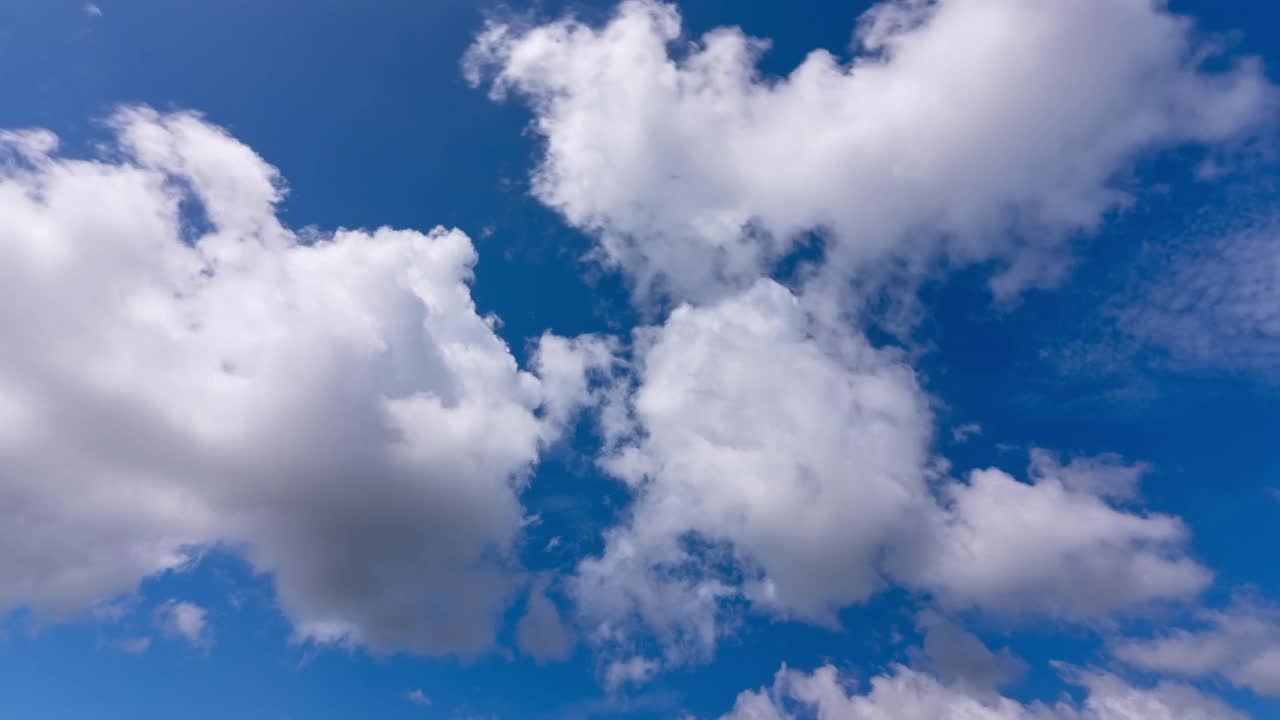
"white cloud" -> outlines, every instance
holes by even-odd
[[[1056,281],[1066,269],[1066,240],[1130,200],[1123,178],[1143,153],[1174,145],[1230,143],[1248,133],[1273,105],[1274,93],[1254,59],[1211,73],[1190,22],[1147,0],[1027,3],[1016,0],[906,1],[883,3],[862,17],[853,61],[844,64],[817,50],[785,78],[764,78],[755,68],[766,43],[723,28],[686,43],[675,7],[648,0],[631,0],[600,28],[569,19],[532,27],[494,23],[476,40],[464,64],[473,83],[489,80],[494,97],[515,93],[530,101],[545,155],[533,178],[534,195],[598,239],[598,257],[628,273],[642,297],[654,291],[696,304],[678,307],[664,325],[636,334],[636,387],[617,391],[602,417],[615,442],[604,466],[633,489],[637,500],[623,524],[607,533],[604,553],[581,563],[571,586],[594,640],[634,655],[633,623],[655,630],[665,663],[708,654],[741,607],[831,625],[838,610],[873,594],[890,576],[953,607],[1079,619],[1198,593],[1211,576],[1185,554],[1186,530],[1176,518],[1128,509],[1143,470],[1110,456],[1068,462],[1037,452],[1026,484],[994,469],[930,486],[932,417],[910,367],[833,320],[849,286],[876,287],[904,268],[911,275],[940,258],[955,264],[997,260],[996,294]],[[824,256],[797,296],[761,279],[812,230],[827,238]]]
[[[40,131],[0,134],[0,285],[7,291],[0,313],[0,555],[0,611],[27,605],[43,615],[66,616],[130,590],[145,576],[184,566],[198,546],[219,543],[242,550],[258,570],[273,573],[281,606],[302,640],[363,644],[380,651],[477,652],[491,646],[496,619],[513,587],[511,548],[524,516],[517,495],[541,447],[556,436],[586,386],[571,376],[594,360],[573,361],[577,351],[596,358],[595,342],[545,338],[537,363],[552,381],[521,371],[488,320],[478,314],[468,290],[476,253],[462,232],[379,229],[299,236],[278,222],[274,209],[283,192],[276,170],[245,146],[195,115],[123,109],[110,121],[118,140],[98,161],[58,158],[54,135]]]
[[[533,368],[539,376],[545,397],[543,418],[550,425],[561,430],[587,403],[594,405],[599,403],[600,381],[608,379],[615,364],[616,342],[611,338],[595,335],[585,335],[569,339],[546,333],[541,337],[533,362]]]
[[[611,691],[615,691],[629,684],[642,684],[648,681],[657,671],[659,667],[658,663],[651,659],[639,656],[635,656],[624,660],[611,662],[607,667],[604,680],[605,687]]]
[[[1247,688],[1262,695],[1280,697],[1280,611],[1248,602],[1241,602],[1226,610],[1202,612],[1198,629],[1173,629],[1149,639],[1126,639],[1113,644],[1112,650],[1116,657],[1129,664],[1149,671],[1192,678],[1219,676],[1238,687]]]
[[[407,693],[406,698],[409,702],[420,707],[426,707],[431,705],[432,703],[429,697],[420,689],[415,689]]]
[[[974,471],[967,482],[949,481],[930,467],[931,412],[910,368],[889,351],[875,349],[854,333],[817,323],[787,290],[766,280],[746,292],[706,307],[681,306],[663,325],[636,333],[635,386],[603,414],[611,445],[603,466],[633,490],[636,498],[623,523],[607,532],[604,552],[581,562],[569,586],[594,644],[626,656],[646,647],[645,633],[654,632],[664,664],[708,659],[721,636],[733,630],[741,609],[835,627],[838,611],[873,595],[893,581],[931,595],[946,607],[1017,616],[1049,616],[1077,621],[1195,595],[1210,582],[1210,573],[1185,555],[1186,530],[1177,518],[1120,507],[1113,502],[1134,500],[1145,464],[1125,464],[1114,454],[1061,462],[1053,452],[1034,450],[1027,483],[996,470]]]
[[[997,258],[1005,267],[992,286],[1000,294],[1057,280],[1064,272],[1065,239],[1074,231],[1091,229],[1129,198],[1120,180],[1143,152],[1184,143],[1220,143],[1248,130],[1272,108],[1272,89],[1252,59],[1215,74],[1200,67],[1210,49],[1195,42],[1191,23],[1148,0],[1096,0],[1033,4],[1018,0],[900,0],[875,6],[859,23],[854,58],[843,64],[826,51],[816,50],[785,78],[762,77],[755,65],[769,43],[724,27],[687,42],[675,7],[650,0],[630,0],[601,28],[567,19],[530,28],[494,23],[476,40],[464,65],[474,84],[489,78],[495,98],[514,93],[527,98],[535,113],[533,129],[546,141],[543,158],[533,177],[533,193],[573,224],[597,235],[601,258],[628,271],[642,294],[658,286],[680,299],[704,300],[748,286],[810,231],[822,231],[830,238],[819,286],[841,289],[851,280],[874,285],[866,265],[893,258],[909,265],[940,255],[958,264]]]
[[[1066,476],[1068,480],[1052,474],[1035,476],[1032,483],[1021,482],[996,468],[972,472],[967,483],[949,484],[943,492],[944,510],[937,514],[933,532],[924,531],[894,562],[895,571],[905,582],[931,592],[940,603],[955,608],[975,608],[1016,615],[1046,615],[1078,620],[1159,601],[1192,598],[1210,583],[1212,574],[1185,555],[1187,532],[1179,518],[1153,513],[1136,513],[1112,505],[1093,488],[1103,481],[1084,482],[1079,465]]]
[[[862,336],[814,321],[791,293],[772,281],[762,281],[746,292],[705,307],[681,306],[662,326],[640,330],[635,338],[635,388],[604,415],[612,445],[602,464],[634,491],[635,499],[624,522],[606,533],[605,551],[580,563],[570,587],[594,643],[629,655],[638,649],[639,628],[655,632],[665,662],[675,664],[709,657],[721,635],[731,631],[741,609],[835,627],[838,611],[875,594],[893,581],[929,594],[948,608],[1079,620],[1195,595],[1210,582],[1210,573],[1185,555],[1186,531],[1179,519],[1118,507],[1113,500],[1134,500],[1144,465],[1127,465],[1111,455],[1060,462],[1051,452],[1033,451],[1029,484],[994,469],[974,472],[965,483],[941,477],[929,455],[932,413],[911,369],[890,351],[874,349]]]
[[[607,638],[621,618],[634,617],[660,632],[667,644],[700,653],[709,650],[719,632],[718,613],[723,599],[737,596],[778,615],[833,625],[836,611],[873,593],[882,584],[875,565],[882,545],[907,528],[916,506],[927,498],[922,471],[929,435],[929,412],[911,371],[890,353],[874,350],[860,337],[832,332],[814,336],[796,299],[780,285],[764,280],[749,291],[707,308],[680,307],[662,327],[641,331],[637,337],[637,388],[630,400],[629,427],[612,427],[616,444],[604,467],[633,488],[638,495],[625,525],[608,532],[604,555],[581,563],[573,587],[581,608]]]
[[[1083,672],[1061,666],[1069,681],[1085,689],[1084,699],[1078,704],[1065,699],[1053,705],[1037,702],[1026,704],[1004,697],[987,698],[974,695],[961,687],[947,685],[930,676],[899,665],[871,679],[868,691],[860,692],[855,684],[839,675],[834,667],[824,666],[809,674],[783,668],[770,688],[741,693],[734,709],[721,720],[792,720],[810,717],[832,720],[1243,720],[1244,716],[1217,700],[1187,686],[1165,683],[1149,688],[1137,688],[1110,674]]]
[[[169,599],[156,609],[154,615],[161,631],[170,636],[183,638],[195,647],[206,647],[212,644],[212,634],[207,622],[208,613],[206,609],[193,603]]]
[[[103,13],[100,7],[93,3],[86,3],[83,7],[84,12],[91,17],[100,17]]]

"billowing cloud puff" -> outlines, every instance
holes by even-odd
[[[932,415],[914,374],[892,351],[874,348],[861,335],[817,322],[782,286],[766,279],[740,294],[705,307],[681,306],[661,325],[636,334],[635,387],[625,389],[626,402],[604,413],[614,442],[603,467],[634,490],[635,500],[624,523],[608,532],[602,555],[582,561],[570,586],[595,641],[636,652],[634,624],[656,631],[666,662],[705,658],[742,609],[834,627],[838,610],[865,600],[892,581],[924,593],[946,606],[1001,614],[1084,619],[1157,601],[1190,597],[1210,582],[1209,572],[1185,555],[1186,532],[1179,520],[1114,504],[1134,497],[1143,466],[1123,465],[1114,455],[1061,462],[1051,453],[1036,451],[1026,483],[996,469],[973,472],[967,482],[951,481],[936,471],[930,454]]]
[[[832,720],[1243,720],[1244,716],[1219,701],[1185,685],[1162,683],[1150,688],[1135,688],[1114,675],[1085,672],[1061,666],[1068,680],[1084,689],[1085,697],[1079,704],[1065,700],[1051,705],[1039,702],[1024,704],[1006,697],[984,698],[971,694],[961,687],[945,685],[933,677],[899,665],[872,679],[866,692],[859,692],[856,685],[841,677],[834,667],[827,665],[807,674],[784,668],[778,673],[771,688],[741,693],[734,708],[721,720],[795,720],[802,717]]]
[[[1086,618],[1157,601],[1193,597],[1212,581],[1209,571],[1185,555],[1187,532],[1179,518],[1118,508],[1108,501],[1104,480],[1085,480],[1084,464],[1059,468],[1064,474],[1041,474],[1028,484],[996,469],[974,471],[965,483],[949,484],[943,491],[943,508],[932,531],[925,530],[904,554],[911,558],[896,568],[900,578],[931,593],[940,603],[957,608],[976,608],[1004,613]],[[1045,471],[1043,456],[1033,463],[1033,472]],[[1108,480],[1116,473],[1108,466],[1101,465]]]
[[[1073,231],[1090,229],[1128,198],[1121,178],[1144,151],[1185,143],[1219,143],[1245,132],[1271,108],[1273,91],[1252,59],[1213,73],[1201,67],[1210,50],[1193,40],[1192,24],[1149,0],[1092,0],[1058,3],[1011,0],[893,0],[874,7],[860,20],[852,60],[843,63],[824,50],[814,51],[785,78],[762,77],[755,66],[768,44],[732,28],[715,29],[695,42],[682,41],[680,16],[673,6],[650,0],[629,0],[602,28],[567,19],[531,28],[495,23],[477,39],[465,63],[474,83],[489,79],[496,98],[512,92],[529,99],[546,152],[532,179],[535,196],[599,238],[599,256],[629,273],[642,294],[657,287],[683,299],[704,300],[750,284],[813,230],[828,236],[822,284],[838,288],[869,263],[890,258],[910,264],[940,255],[956,263],[996,259],[1005,266],[992,285],[999,294],[1055,280],[1064,270],[1062,241]]]
[[[521,525],[520,488],[541,447],[552,440],[586,387],[578,374],[603,354],[592,339],[546,341],[550,352],[536,360],[548,381],[521,370],[488,319],[477,313],[468,286],[477,253],[461,231],[349,231],[301,236],[281,225],[274,212],[282,191],[277,171],[248,148],[196,115],[122,109],[110,122],[117,140],[100,161],[57,157],[56,138],[45,132],[4,133],[0,142],[0,283],[6,298],[0,309],[0,554],[0,610],[22,607],[61,617],[130,590],[146,576],[183,566],[198,546],[221,544],[242,550],[258,570],[273,573],[281,605],[302,639],[363,644],[378,650],[477,652],[488,646],[513,578],[509,551]]]
[[[614,427],[616,446],[604,465],[636,490],[637,498],[626,525],[609,532],[604,555],[581,564],[574,589],[587,615],[607,619],[634,613],[675,642],[707,649],[717,636],[716,613],[723,599],[738,597],[780,615],[834,625],[836,610],[867,597],[881,585],[876,557],[884,544],[906,529],[926,495],[923,472],[930,432],[929,411],[910,369],[888,352],[875,350],[861,337],[829,331],[815,335],[793,294],[772,281],[762,281],[747,292],[706,308],[679,307],[663,326],[640,332],[637,339],[638,385],[626,411],[631,427]]]

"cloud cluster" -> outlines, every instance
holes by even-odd
[[[719,631],[714,617],[723,599],[736,595],[783,615],[833,625],[838,609],[866,598],[880,585],[876,555],[887,540],[907,530],[915,507],[925,499],[923,468],[930,431],[929,411],[911,370],[887,352],[872,349],[858,334],[814,336],[794,295],[776,283],[763,281],[744,293],[707,307],[681,306],[662,326],[641,331],[637,338],[637,387],[629,399],[625,423],[611,428],[615,447],[604,462],[606,469],[635,489],[637,496],[626,525],[609,532],[603,556],[583,562],[574,585],[578,601],[588,614],[605,619],[633,612],[677,643],[708,651]]]
[[[109,121],[116,140],[96,161],[58,157],[56,137],[43,131],[5,132],[0,146],[0,285],[6,292],[0,311],[0,610],[25,607],[58,618],[132,590],[143,577],[184,566],[201,546],[220,544],[242,550],[258,570],[273,573],[281,605],[302,640],[359,643],[380,651],[475,652],[487,647],[516,575],[510,551],[524,515],[517,495],[541,448],[554,439],[586,389],[581,374],[608,353],[592,339],[547,339],[535,362],[545,379],[523,371],[472,301],[468,285],[477,254],[462,232],[390,230],[297,234],[278,222],[281,178],[258,154],[195,115],[127,107]],[[191,615],[175,605],[167,615],[188,635]]]
[[[707,655],[741,608],[834,627],[838,612],[892,581],[950,608],[1080,620],[1198,593],[1212,576],[1185,553],[1187,533],[1179,519],[1139,509],[1136,486],[1145,468],[1108,456],[1062,463],[1047,452],[1034,453],[1027,483],[993,468],[954,481],[936,470],[930,402],[905,359],[873,344],[847,317],[857,293],[917,279],[939,265],[992,263],[991,289],[999,296],[1058,281],[1069,266],[1071,240],[1129,201],[1131,168],[1150,151],[1193,143],[1215,153],[1248,136],[1274,105],[1275,92],[1253,58],[1207,67],[1215,49],[1198,39],[1191,22],[1148,0],[1030,3],[1013,0],[890,0],[861,17],[849,61],[816,50],[784,78],[764,76],[756,67],[768,44],[727,27],[688,40],[675,7],[653,0],[628,0],[600,27],[569,18],[538,25],[495,21],[476,39],[463,64],[472,82],[528,101],[543,155],[532,177],[533,194],[596,239],[596,258],[629,276],[641,301],[657,296],[677,305],[663,323],[635,332],[631,385],[619,388],[603,416],[610,441],[602,465],[633,490],[635,501],[623,523],[606,533],[605,551],[580,563],[570,588],[596,643],[624,648],[627,666],[650,662],[631,636],[634,623],[655,632],[665,662]],[[823,245],[790,290],[768,278],[816,233]]]
[[[1273,92],[1256,61],[1246,60],[1215,73],[1203,68],[1213,49],[1196,41],[1191,23],[1148,0],[1099,0],[1033,4],[1018,0],[890,0],[872,8],[858,24],[852,58],[843,62],[824,50],[815,51],[785,77],[765,77],[755,68],[769,42],[719,27],[696,40],[685,39],[677,9],[655,0],[627,0],[602,28],[567,19],[533,27],[494,22],[475,42],[464,64],[474,84],[489,80],[495,98],[518,93],[534,108],[533,128],[545,141],[543,158],[532,179],[535,196],[598,239],[600,258],[629,274],[641,295],[657,290],[700,302],[750,285],[815,231],[827,238],[820,285],[875,284],[868,267],[888,260],[917,266],[938,257],[958,264],[996,259],[1004,269],[991,281],[998,294],[1055,281],[1064,273],[1067,235],[1096,227],[1105,212],[1126,203],[1125,173],[1144,152],[1183,143],[1219,143],[1246,133],[1273,105]]]
[[[808,674],[784,668],[778,672],[772,687],[740,694],[732,711],[721,720],[796,720],[801,717],[834,720],[1070,720],[1242,720],[1243,716],[1216,699],[1182,684],[1162,683],[1150,688],[1133,687],[1114,675],[1059,666],[1068,681],[1084,689],[1084,699],[1078,703],[1065,700],[1052,704],[1037,702],[1025,704],[1006,697],[986,698],[971,693],[963,687],[945,684],[933,677],[901,665],[871,679],[869,688],[863,693],[829,664]]]
[[[635,499],[623,524],[607,532],[603,554],[582,561],[570,587],[592,637],[601,645],[635,652],[634,636],[655,632],[666,663],[710,657],[718,639],[735,626],[737,608],[834,627],[839,611],[895,583],[921,592],[946,607],[999,614],[1084,620],[1165,600],[1193,597],[1212,580],[1209,572],[1186,555],[1187,531],[1177,518],[1143,512],[1132,504],[1144,466],[1127,465],[1111,455],[1062,462],[1048,451],[1033,451],[1027,483],[997,469],[974,471],[965,483],[942,476],[930,465],[931,413],[913,372],[893,351],[873,348],[860,334],[815,323],[788,290],[766,279],[747,291],[708,306],[680,306],[663,325],[637,331],[633,389],[626,393],[626,406],[606,413],[612,448],[603,461],[604,468],[632,488]]]
[[[154,617],[162,633],[170,636],[184,639],[192,645],[198,647],[208,647],[213,641],[207,619],[208,611],[204,608],[191,602],[169,599],[154,610]],[[136,650],[136,644],[134,648],[126,647],[128,651]]]
[[[756,67],[768,44],[729,27],[687,41],[676,9],[653,0],[629,0],[600,28],[567,19],[536,26],[489,24],[464,61],[473,82],[528,99],[543,146],[533,194],[596,239],[595,257],[674,310],[632,334],[625,369],[615,340],[544,336],[524,370],[470,298],[476,250],[459,230],[292,231],[277,218],[283,181],[257,153],[195,115],[127,107],[109,121],[115,138],[98,159],[66,159],[46,131],[0,133],[0,410],[0,606],[64,617],[132,590],[144,577],[184,567],[207,545],[231,546],[271,577],[299,640],[432,654],[483,652],[522,574],[512,551],[526,521],[519,497],[533,465],[585,404],[600,404],[604,467],[633,497],[599,554],[582,559],[561,583],[590,642],[604,650],[602,680],[610,690],[645,682],[667,666],[707,658],[745,612],[837,628],[841,610],[895,584],[946,610],[1081,621],[1198,594],[1212,575],[1188,555],[1182,521],[1140,508],[1139,482],[1146,468],[1111,455],[1066,460],[1035,450],[1024,480],[994,467],[954,478],[934,452],[933,402],[903,353],[876,344],[846,313],[856,296],[943,266],[990,262],[996,295],[1059,281],[1070,263],[1070,240],[1130,200],[1126,174],[1147,151],[1191,143],[1217,151],[1246,136],[1273,105],[1274,91],[1253,59],[1209,69],[1191,23],[1149,0],[888,0],[862,16],[849,61],[816,50],[786,77],[765,77]],[[771,689],[742,693],[730,718],[1093,720],[1235,718],[1233,711],[1181,684],[1134,688],[1112,675],[1062,668],[1084,700],[1025,704],[995,693],[1022,665],[945,620],[931,619],[917,661],[934,675],[898,665],[859,692],[828,666],[809,674],[783,669]],[[1216,261],[1178,266],[1151,329],[1181,354],[1195,356],[1205,322],[1275,339],[1269,242],[1247,236]],[[1114,654],[1134,666],[1277,692],[1274,620],[1262,612],[1207,615],[1207,628],[1117,644]],[[540,578],[514,631],[520,651],[540,662],[570,656],[572,636]],[[208,642],[204,609],[169,601],[155,615],[165,632]],[[780,265],[818,235],[822,246],[789,288],[774,280]],[[1250,268],[1234,289],[1200,292],[1203,266],[1218,279]],[[1240,331],[1219,328],[1213,337],[1230,346]]]

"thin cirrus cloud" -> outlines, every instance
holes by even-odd
[[[974,471],[966,481],[939,479],[929,452],[932,425],[928,402],[911,369],[890,351],[873,349],[859,334],[814,329],[793,294],[770,280],[743,294],[706,307],[681,306],[662,326],[638,331],[633,388],[622,388],[622,400],[603,414],[610,445],[602,467],[633,489],[636,498],[624,523],[607,532],[604,552],[581,562],[569,586],[591,638],[608,653],[635,654],[653,634],[665,663],[708,660],[720,638],[737,625],[734,607],[836,628],[838,612],[896,583],[916,590],[951,609],[1083,621],[1119,611],[1193,597],[1208,585],[1213,575],[1186,554],[1187,530],[1178,518],[1133,510],[1142,465],[1129,465],[1112,455],[1063,462],[1043,450],[1033,452],[1026,483],[998,469]]]
[[[1150,379],[1164,377],[1232,377],[1274,385],[1280,377],[1280,215],[1269,207],[1259,208],[1256,198],[1202,210],[1194,222],[1148,242],[1103,301],[1085,312],[1065,342],[1047,343],[1040,356],[1048,366],[1071,377],[1106,383],[1116,394],[1146,396],[1155,390]]]
[[[594,339],[545,337],[529,371],[522,370],[472,302],[468,285],[477,253],[461,231],[341,231],[304,240],[278,222],[274,209],[283,192],[277,172],[248,147],[194,115],[125,107],[109,121],[116,140],[102,161],[59,158],[56,137],[39,130],[0,135],[0,284],[7,289],[0,317],[0,434],[0,609],[27,607],[46,617],[65,617],[133,590],[144,577],[183,566],[204,545],[240,548],[257,569],[273,573],[280,604],[300,640],[347,643],[384,651],[476,653],[490,647],[499,613],[520,576],[511,552],[524,515],[517,495],[541,449],[556,438],[586,389],[583,371],[608,351]],[[186,637],[198,636],[189,607],[165,606],[164,623]]]
[[[1178,242],[1141,267],[1144,276],[1130,296],[1120,300],[1111,312],[1118,330],[1139,345],[1161,351],[1165,363],[1174,368],[1203,368],[1256,374],[1271,380],[1280,379],[1280,217],[1273,212],[1246,212],[1229,227],[1212,229],[1209,237]]]

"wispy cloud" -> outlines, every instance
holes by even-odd
[[[955,443],[963,443],[976,436],[981,435],[982,431],[982,427],[976,423],[968,423],[951,428],[951,434]]]
[[[1221,373],[1280,381],[1280,212],[1235,207],[1208,220],[1200,219],[1181,233],[1160,237],[1147,244],[1102,301],[1081,310],[1080,315],[1088,319],[1072,330],[1074,338],[1054,340],[1041,354],[1045,362],[1078,380],[1086,378],[1119,388],[1116,393],[1128,401],[1141,400],[1153,391],[1152,380],[1167,373]],[[1274,205],[1274,196],[1263,198],[1265,205]]]
[[[199,647],[207,647],[213,643],[208,627],[206,609],[198,605],[189,602],[170,599],[156,609],[155,618],[162,631],[171,636],[184,638],[193,645]]]
[[[123,639],[114,645],[121,651],[130,654],[145,654],[150,648],[152,640],[147,636],[136,636]]]
[[[1118,312],[1120,330],[1142,343],[1163,351],[1174,365],[1254,372],[1270,375],[1280,374],[1280,217],[1269,216],[1251,219],[1208,239],[1176,245],[1143,270],[1146,279],[1137,292]]]

